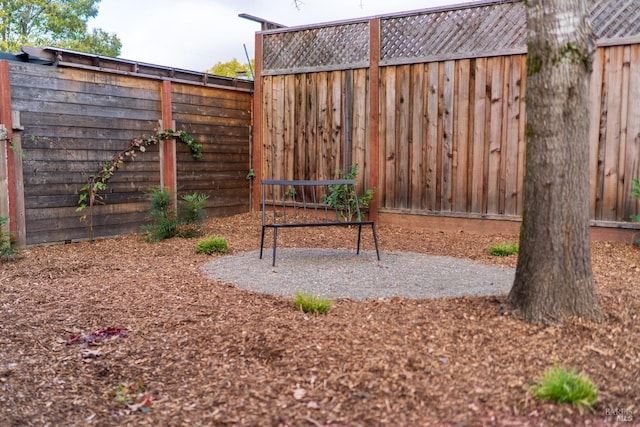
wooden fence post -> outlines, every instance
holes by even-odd
[[[377,221],[380,202],[380,196],[382,192],[379,186],[379,167],[380,169],[379,154],[379,87],[380,73],[379,69],[380,57],[380,18],[374,18],[369,21],[370,54],[369,73],[369,101],[370,105],[369,120],[369,188],[377,188],[377,193],[374,198],[369,207],[369,219],[373,221]]]
[[[160,157],[161,182],[160,185],[168,190],[172,197],[174,209],[177,209],[177,189],[176,140],[165,140],[160,143],[159,151]],[[162,131],[167,128],[171,128],[174,130],[175,126],[172,116],[172,90],[170,81],[164,80],[162,85],[161,92],[162,124],[164,128],[159,130]]]
[[[0,215],[9,216],[9,231],[12,236],[16,237],[18,233],[18,216],[16,198],[16,182],[15,159],[18,154],[14,152],[11,146],[11,141],[13,137],[11,94],[9,67],[8,62],[4,60],[0,62],[0,124],[4,125],[6,133],[0,140],[0,182]]]
[[[251,166],[255,175],[251,182],[251,211],[260,211],[261,187],[258,182],[263,179],[262,162],[262,156],[264,148],[262,141],[262,116],[263,112],[262,105],[262,81],[261,77],[262,59],[262,35],[256,32],[255,41],[255,51],[254,86],[252,116],[253,125],[252,130],[251,155]]]

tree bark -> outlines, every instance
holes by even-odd
[[[590,30],[587,0],[527,0],[528,38],[526,109],[527,115],[526,135],[527,139],[523,216],[515,280],[504,307],[525,321],[546,324],[556,323],[571,315],[601,321],[602,315],[596,299],[591,264],[589,225],[589,183],[588,166],[589,156],[588,133],[589,126],[588,101],[589,76],[591,72]]]

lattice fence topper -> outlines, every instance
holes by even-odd
[[[385,65],[425,62],[453,59],[526,53],[526,7],[523,2],[508,0],[470,3],[451,7],[381,16],[380,64]],[[369,25],[368,20],[356,21],[286,29],[265,32],[263,36],[263,75],[369,67]],[[589,0],[593,30],[598,40],[633,39],[640,37],[640,0]]]
[[[597,0],[591,2],[591,8],[592,26],[596,35],[598,40],[611,39],[626,38],[640,35],[640,0]]]
[[[298,31],[284,32],[273,34],[265,34],[263,38],[263,68],[264,72],[273,71],[295,71],[328,68],[332,66],[339,65],[352,68],[367,67],[369,62],[369,34],[367,22],[305,29]]]
[[[473,57],[524,52],[526,36],[526,13],[522,3],[502,3],[475,7],[468,7],[415,15],[388,18],[381,21],[381,65],[406,62],[424,62],[462,57]]]

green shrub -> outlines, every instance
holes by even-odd
[[[176,236],[178,228],[179,222],[172,207],[171,193],[165,187],[160,187],[151,190],[148,196],[151,202],[151,208],[149,215],[153,221],[153,223],[142,228],[146,233],[146,239],[150,242],[156,242]]]
[[[356,197],[361,208],[367,208],[373,199],[375,191],[375,189],[367,189],[362,196],[358,197],[353,188],[353,186],[349,186],[345,184],[329,185],[329,194],[324,196],[324,202],[334,209],[338,210],[343,218],[349,222],[357,214],[356,205]],[[358,164],[354,164],[351,168],[349,172],[340,179],[356,180],[358,168]],[[361,210],[359,220],[364,214]],[[339,176],[342,172],[338,171]]]
[[[192,238],[200,235],[202,221],[204,213],[204,207],[209,196],[201,194],[195,193],[183,196],[180,202],[179,216],[177,216],[172,204],[172,197],[168,189],[160,187],[152,190],[149,194],[149,198],[151,202],[151,208],[149,214],[154,223],[143,227],[148,242],[155,242],[174,237]]]
[[[196,249],[196,253],[200,254],[204,254],[211,255],[214,253],[222,254],[228,252],[228,244],[227,240],[223,237],[218,236],[214,236],[203,239],[198,242]]]
[[[574,368],[569,371],[564,368],[555,365],[545,370],[542,377],[537,383],[532,386],[531,390],[534,396],[540,400],[547,400],[559,403],[566,403],[574,405],[581,411],[586,408],[592,411],[598,397],[598,391],[596,387],[589,377],[582,373],[578,374]]]
[[[330,309],[332,305],[332,301],[328,299],[319,297],[314,295],[302,293],[299,292],[294,295],[293,303],[294,307],[301,310],[306,313],[320,314],[324,314]]]
[[[207,195],[196,193],[183,195],[181,199],[181,219],[186,224],[198,224],[202,222],[204,214],[204,209],[206,202],[210,197]]]
[[[489,253],[494,256],[507,256],[517,254],[519,250],[518,244],[514,243],[501,243],[491,246],[489,249]]]

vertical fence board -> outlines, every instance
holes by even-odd
[[[264,103],[263,108],[263,112],[264,116],[262,122],[264,125],[264,129],[261,133],[263,140],[261,144],[263,148],[262,165],[263,176],[260,178],[271,179],[275,179],[273,172],[273,164],[274,148],[272,145],[274,140],[273,135],[273,119],[277,116],[273,110],[273,102],[272,87],[273,77],[269,76],[262,79],[262,85],[261,83]]]
[[[523,208],[524,192],[525,159],[526,151],[526,104],[525,100],[526,88],[526,55],[519,55],[520,67],[521,73],[520,78],[519,117],[518,147],[517,166],[518,170],[517,177],[517,184],[516,211],[517,215],[522,215]]]
[[[624,188],[624,204],[622,210],[622,220],[628,221],[631,215],[636,215],[640,214],[640,198],[636,199],[632,197],[633,179],[640,179],[640,101],[640,62],[640,45],[632,45],[630,48],[630,63],[628,87],[628,127],[626,135],[625,175]]]
[[[624,209],[625,199],[628,194],[625,194],[625,183],[629,178],[625,169],[626,165],[627,137],[628,115],[630,67],[630,46],[623,46],[622,73],[622,77],[620,103],[620,143],[617,172],[618,181],[617,184],[616,210],[616,221],[624,221]]]
[[[385,162],[383,181],[384,185],[385,201],[385,206],[394,208],[396,191],[396,159],[397,155],[396,148],[396,124],[395,109],[396,67],[388,67],[381,71],[381,77],[385,83],[381,91],[384,98],[381,102],[381,107],[385,113],[384,116],[384,127],[381,126],[385,152],[384,156]]]
[[[454,179],[452,187],[453,195],[454,199],[453,210],[457,212],[463,212],[467,211],[467,200],[469,199],[467,178],[470,161],[468,157],[469,147],[469,127],[470,95],[469,91],[470,87],[470,60],[461,60],[456,63],[456,89],[454,119],[454,136],[453,151]]]
[[[452,162],[453,158],[454,113],[455,103],[454,97],[455,77],[455,61],[445,61],[443,65],[443,84],[444,84],[442,96],[442,152],[441,161],[442,169],[440,181],[442,186],[441,201],[441,209],[444,211],[452,211],[452,194],[453,166]]]
[[[367,177],[369,176],[368,147],[368,128],[367,123],[368,116],[367,101],[369,96],[368,91],[368,78],[366,69],[354,70],[353,83],[353,112],[352,163],[358,165],[358,188],[362,189],[369,186]]]
[[[342,108],[344,91],[343,90],[343,85],[345,82],[342,78],[344,73],[337,71],[329,74],[331,89],[331,107],[329,111],[331,126],[331,140],[330,163],[332,172],[330,177],[337,177],[338,170],[343,169],[344,145],[345,140],[342,118]]]
[[[505,214],[506,184],[506,177],[508,153],[508,147],[507,132],[509,124],[508,118],[509,110],[509,102],[510,62],[511,57],[505,57],[502,66],[502,100],[501,98],[502,113],[500,135],[500,159],[498,177],[498,214]]]
[[[484,145],[486,129],[485,128],[486,122],[485,118],[487,109],[486,104],[486,94],[487,90],[486,81],[486,58],[478,58],[475,62],[474,98],[473,111],[474,119],[473,134],[472,161],[471,172],[472,178],[470,185],[471,189],[471,212],[483,213],[483,203],[485,191],[484,181],[485,169],[485,145]]]
[[[501,57],[496,57],[489,60],[492,75],[490,95],[490,112],[489,135],[488,141],[489,147],[488,179],[487,184],[487,212],[494,214],[499,213],[499,187],[501,159],[501,142],[503,106],[503,65],[505,58]]]
[[[286,99],[285,82],[286,76],[279,76],[274,78],[273,97],[273,106],[276,113],[277,111],[277,120],[274,121],[274,140],[275,144],[274,157],[274,170],[273,172],[275,177],[283,177],[285,173],[285,164],[286,160],[285,145],[285,132],[286,110],[285,112]]]
[[[590,98],[589,113],[590,122],[589,133],[590,158],[589,162],[590,190],[590,218],[597,218],[597,214],[598,198],[600,194],[599,187],[599,178],[598,173],[599,169],[598,162],[599,158],[601,115],[601,106],[603,94],[604,49],[598,49],[595,53],[593,61],[593,68],[590,79],[589,90],[589,100]]]
[[[423,128],[424,130],[423,121],[425,97],[424,88],[424,65],[420,64],[415,64],[411,66],[411,93],[411,105],[410,109],[411,119],[411,167],[410,177],[411,183],[410,204],[410,208],[417,211],[422,208],[422,204],[423,182],[421,178],[421,172],[423,169]]]
[[[317,88],[317,100],[318,104],[317,115],[317,129],[318,129],[316,142],[317,156],[316,179],[327,179],[331,178],[331,172],[327,170],[328,160],[327,152],[330,152],[330,142],[331,138],[330,131],[330,123],[327,112],[328,106],[328,80],[327,82],[328,74],[325,72],[318,73]]]
[[[404,65],[396,68],[396,91],[395,95],[396,101],[396,145],[397,149],[396,170],[396,196],[395,207],[403,209],[409,207],[411,178],[410,173],[412,144],[411,137],[411,90],[410,86],[411,80],[410,65]]]
[[[284,107],[282,111],[283,116],[283,159],[284,169],[281,176],[285,179],[294,179],[294,173],[295,155],[296,151],[295,146],[295,129],[296,125],[295,120],[295,75],[288,75],[284,77],[283,85],[284,95]]]
[[[427,157],[426,166],[426,209],[430,211],[435,211],[438,209],[437,204],[437,194],[438,186],[437,182],[438,172],[438,148],[439,98],[440,89],[439,74],[439,63],[429,63],[426,70],[428,74],[427,95],[427,124],[426,153]]]
[[[620,145],[621,117],[621,111],[622,107],[620,101],[622,97],[622,76],[624,47],[615,47],[608,50],[608,63],[607,84],[609,92],[607,109],[606,136],[604,164],[603,189],[603,207],[601,220],[615,221],[617,216],[617,203]]]
[[[318,133],[318,119],[319,115],[318,110],[319,106],[318,93],[318,74],[307,74],[305,79],[307,84],[306,111],[307,109],[306,124],[307,149],[306,153],[307,159],[307,169],[309,174],[307,178],[312,179],[318,179],[318,160],[319,150],[317,149]]]
[[[506,152],[504,155],[505,161],[505,189],[504,214],[512,216],[517,214],[517,196],[518,192],[517,183],[517,178],[519,173],[518,166],[518,162],[520,107],[521,102],[520,97],[520,83],[522,74],[520,58],[516,55],[509,58],[510,65],[509,70],[506,125],[506,133],[504,138]]]
[[[295,96],[294,115],[295,119],[294,126],[294,155],[295,169],[293,179],[304,179],[308,177],[307,162],[307,148],[308,144],[306,130],[306,118],[307,114],[306,107],[306,102],[307,88],[305,76],[301,74],[295,74]]]

